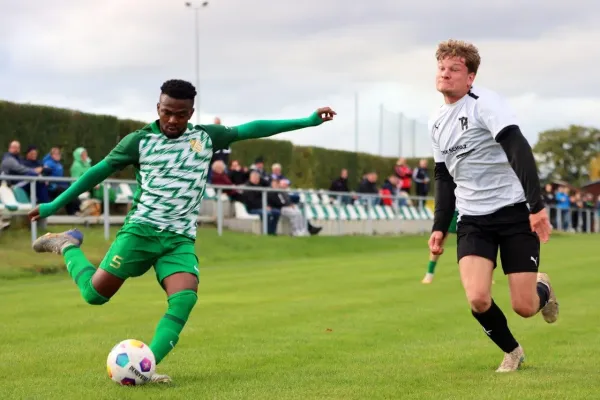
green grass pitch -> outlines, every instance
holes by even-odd
[[[600,256],[598,235],[555,235],[542,249],[541,264],[554,283],[562,311],[557,324],[547,325],[539,315],[526,321],[511,311],[506,280],[500,270],[495,273],[494,298],[505,312],[513,332],[525,349],[527,359],[521,371],[511,374],[494,373],[503,356],[471,316],[458,278],[453,237],[448,243],[433,285],[421,285],[428,257],[425,237],[358,237],[326,238],[254,237],[228,232],[220,239],[213,230],[200,229],[198,243],[201,268],[200,298],[176,348],[157,369],[175,380],[172,386],[121,387],[110,381],[105,370],[106,357],[112,346],[122,339],[135,338],[150,342],[155,325],[166,309],[166,299],[151,274],[128,282],[106,306],[87,306],[66,273],[42,275],[30,271],[51,271],[62,266],[60,256],[33,254],[27,232],[3,233],[0,240],[0,398],[5,399],[287,399],[592,399],[600,397]],[[87,229],[84,249],[92,261],[99,262],[108,246],[100,229]]]

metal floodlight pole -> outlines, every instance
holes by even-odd
[[[209,1],[203,1],[199,3],[189,2],[184,3],[186,7],[192,9],[194,12],[195,34],[195,75],[197,95],[196,100],[195,110],[196,116],[196,120],[197,124],[200,124],[201,105],[200,86],[200,42],[199,15],[199,11],[209,5]]]

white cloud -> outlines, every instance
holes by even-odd
[[[229,124],[257,118],[302,116],[322,105],[332,105],[340,111],[338,121],[318,129],[282,135],[299,143],[354,150],[354,91],[360,91],[360,150],[375,152],[379,149],[379,104],[389,110],[384,121],[384,153],[394,156],[398,149],[398,113],[417,120],[417,153],[429,154],[423,126],[428,114],[441,100],[434,88],[436,42],[457,35],[478,44],[483,60],[476,83],[496,90],[507,96],[519,115],[527,137],[534,142],[538,131],[572,123],[600,125],[600,80],[594,78],[600,55],[595,46],[600,40],[600,27],[590,22],[600,9],[595,2],[575,0],[568,4],[554,0],[521,2],[514,0],[477,2],[461,0],[448,4],[433,0],[406,3],[390,0],[356,3],[338,1],[213,0],[207,9],[201,9],[201,109],[207,121],[217,113]],[[0,93],[10,100],[49,104],[146,120],[154,119],[154,106],[161,81],[174,77],[194,80],[194,36],[193,13],[181,3],[162,0],[85,2],[70,0],[27,0],[9,3],[3,10],[0,33],[10,33],[0,45]],[[410,153],[413,147],[405,126],[403,148]]]

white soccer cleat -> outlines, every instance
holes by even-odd
[[[433,282],[434,274],[428,273],[427,272],[425,276],[422,280],[421,283],[426,284],[431,284]]]
[[[510,353],[505,353],[504,359],[499,367],[496,371],[501,373],[508,372],[512,372],[518,370],[521,364],[524,362],[525,358],[524,352],[521,346],[519,346]]]
[[[171,378],[167,375],[156,374],[156,373],[150,378],[150,382],[153,383],[160,383],[165,384],[170,383],[172,382]]]
[[[545,273],[538,273],[537,278],[537,282],[543,284],[548,287],[549,291],[549,296],[547,304],[541,309],[542,316],[547,323],[553,323],[557,320],[559,312],[559,305],[556,298],[554,291],[550,282],[549,276]]]

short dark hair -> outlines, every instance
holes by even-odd
[[[180,100],[194,100],[197,93],[195,87],[189,82],[182,80],[176,79],[172,79],[167,81],[162,84],[161,89],[161,93],[166,95],[172,98]]]

